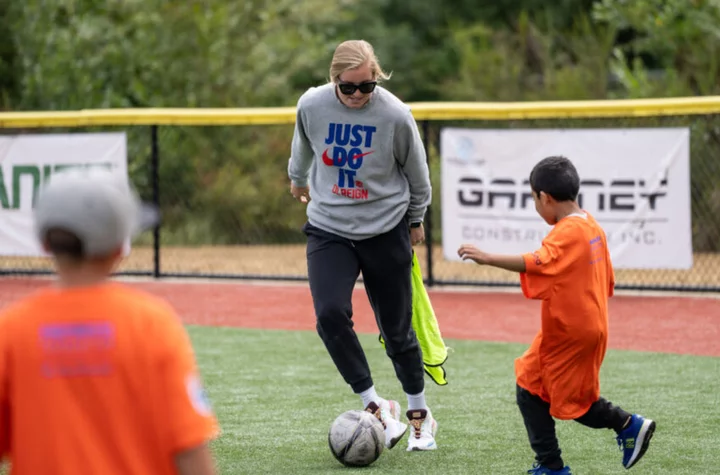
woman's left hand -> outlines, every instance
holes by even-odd
[[[419,227],[410,228],[410,235],[411,245],[415,245],[419,244],[423,242],[425,238],[424,228],[422,222]]]

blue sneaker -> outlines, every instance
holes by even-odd
[[[653,420],[647,419],[637,414],[633,414],[630,422],[626,428],[618,435],[616,439],[620,448],[623,452],[623,466],[628,469],[635,465],[645,453],[655,430],[656,424]]]
[[[572,473],[568,465],[559,470],[552,470],[539,464],[535,463],[532,469],[528,470],[527,474],[536,475],[572,475]]]

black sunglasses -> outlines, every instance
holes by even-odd
[[[356,90],[360,90],[361,93],[366,94],[373,92],[377,84],[376,80],[371,82],[365,82],[360,84],[344,83],[339,83],[338,87],[341,93],[345,95],[350,95],[354,94]]]

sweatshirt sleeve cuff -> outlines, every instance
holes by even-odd
[[[425,213],[425,209],[420,209],[422,210],[410,210],[407,214],[407,218],[409,223],[413,223],[417,222],[422,223],[424,220]]]

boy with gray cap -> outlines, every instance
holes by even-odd
[[[220,430],[204,392],[191,344],[179,318],[165,301],[108,279],[123,257],[125,246],[135,234],[158,223],[158,213],[148,213],[124,178],[119,173],[99,168],[60,172],[40,191],[35,210],[37,237],[53,259],[58,278],[54,284],[0,312],[0,459],[9,458],[13,474],[198,474],[215,474],[214,459],[207,444]]]

